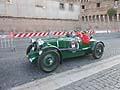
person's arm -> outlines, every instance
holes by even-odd
[[[80,38],[84,37],[82,36],[84,35],[80,32],[76,32],[76,35]]]

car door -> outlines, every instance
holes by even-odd
[[[62,53],[63,58],[68,58],[80,56],[84,54],[82,51],[82,43],[80,39],[73,38],[70,38],[63,40],[61,44],[60,42],[61,45],[59,45],[63,47],[60,49]]]

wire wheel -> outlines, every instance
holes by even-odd
[[[54,50],[49,50],[51,51],[48,51],[44,53],[40,56],[38,61],[38,65],[43,71],[48,72],[52,72],[53,71],[59,66],[60,62],[60,57],[58,52]]]
[[[93,57],[96,59],[98,59],[102,57],[104,51],[104,47],[102,43],[97,43],[93,51]]]

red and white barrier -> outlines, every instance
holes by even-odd
[[[23,33],[13,34],[13,37],[16,38],[21,38],[34,37],[43,36],[47,36],[48,34],[48,32],[42,32],[44,33],[38,32],[40,33]]]
[[[97,33],[93,30],[89,30],[91,31],[87,32],[91,35],[95,34]]]
[[[35,37],[39,37],[50,36],[48,35],[53,36],[51,35],[56,36],[62,36],[67,34],[67,33],[71,34],[73,32],[69,32],[62,31],[58,32],[38,32],[32,33],[34,32],[28,33],[14,33],[12,32],[8,35],[0,35],[0,38],[28,38]],[[90,35],[93,34],[95,34],[95,31],[89,31]]]
[[[16,38],[22,38],[35,37],[42,37],[51,35],[58,36],[66,35],[68,33],[72,33],[70,32],[38,32],[34,33],[17,33],[19,34],[14,33],[10,33],[10,36]]]

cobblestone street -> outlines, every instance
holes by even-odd
[[[59,89],[57,90],[120,90],[120,64],[117,65],[111,68],[98,73],[83,79],[79,81],[78,81],[66,86]]]

